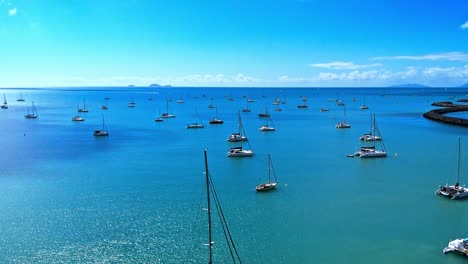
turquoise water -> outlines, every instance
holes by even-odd
[[[0,263],[206,263],[208,254],[205,210],[203,149],[208,149],[209,167],[243,263],[463,263],[467,259],[455,254],[441,254],[449,240],[468,236],[468,201],[453,201],[433,195],[438,185],[455,181],[457,169],[457,138],[462,135],[462,185],[468,178],[468,129],[440,124],[421,117],[433,101],[447,101],[449,97],[466,98],[468,89],[267,89],[185,88],[158,89],[142,88],[85,88],[81,89],[22,89],[26,102],[15,102],[20,90],[5,89],[10,109],[0,111],[0,141],[2,148],[0,155]],[[360,147],[359,136],[369,130],[369,112],[375,113],[389,156],[384,159],[362,159],[345,157]],[[237,130],[237,111],[247,106],[247,97],[256,100],[248,105],[252,112],[241,114],[250,145],[256,154],[253,158],[231,159],[226,157],[227,148],[236,144],[225,141],[228,135]],[[270,152],[279,182],[278,190],[258,195],[253,189],[267,174],[267,156]],[[228,263],[230,258],[225,246],[219,221],[214,219],[214,263]],[[256,116],[268,106],[277,132],[263,133],[257,130],[265,122]],[[334,125],[344,118],[344,109],[328,99],[342,99],[346,105],[346,117],[353,128],[337,130]],[[70,121],[85,98],[91,112],[82,115],[86,120],[80,123]],[[166,110],[166,99],[172,99],[168,108],[178,116],[157,124],[153,118]],[[101,127],[103,114],[110,136],[106,138],[94,138],[92,132]],[[28,120],[23,117],[33,99],[39,114],[38,120]],[[205,129],[186,129],[185,125],[202,119]],[[209,125],[208,120],[216,115],[225,121],[223,125]],[[295,106],[302,103],[300,96],[307,96],[309,108],[299,109]],[[109,110],[103,111],[99,107],[108,95]],[[277,97],[288,103],[275,106],[270,103]],[[358,109],[365,99],[369,111]],[[135,99],[136,108],[128,108],[131,97]],[[211,103],[217,105],[217,112],[207,107]],[[330,112],[320,112],[319,108],[329,108]],[[281,106],[282,112],[272,110]],[[185,104],[175,103],[182,98]]]

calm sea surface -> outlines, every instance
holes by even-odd
[[[440,124],[423,118],[422,114],[432,108],[431,102],[467,98],[468,89],[331,89],[121,88],[85,88],[81,89],[4,89],[10,109],[0,111],[0,263],[207,263],[207,224],[205,207],[203,150],[207,148],[210,171],[243,263],[465,263],[467,259],[456,254],[443,255],[442,250],[450,240],[468,236],[468,201],[455,201],[434,196],[438,185],[456,182],[458,136],[462,137],[461,184],[468,183],[468,128]],[[374,113],[389,156],[382,159],[362,159],[345,157],[361,147],[359,136],[370,129],[370,113]],[[255,157],[235,159],[226,157],[227,149],[238,145],[226,141],[227,136],[238,129],[237,112],[248,106],[251,113],[241,113],[242,121]],[[214,217],[214,263],[229,263],[230,258],[218,219]],[[267,154],[272,158],[279,184],[276,191],[260,194],[255,192],[255,186],[267,177]],[[257,129],[266,122],[256,116],[268,108],[276,132],[262,133]],[[71,122],[84,99],[89,109],[84,122]],[[91,133],[102,126],[103,116],[110,136],[96,139]],[[38,120],[28,120],[23,117],[34,100],[39,116]],[[168,109],[178,117],[157,124],[153,119]],[[345,119],[344,114],[352,129],[336,129],[334,124]],[[204,123],[204,129],[185,129],[186,124],[195,122]],[[208,120],[216,116],[224,121],[224,125],[209,125]],[[308,109],[298,109],[302,96],[307,96]],[[99,109],[108,96],[108,110]],[[272,106],[275,97],[287,103]],[[136,101],[136,108],[126,107],[132,98]],[[21,91],[27,101],[16,102]],[[337,98],[346,103],[345,107],[335,105]],[[369,110],[358,109],[363,102],[369,106]],[[330,112],[321,112],[319,108],[328,108]],[[207,108],[212,103],[217,109]],[[456,113],[461,117],[467,113]]]

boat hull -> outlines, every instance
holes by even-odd
[[[94,131],[93,135],[97,137],[104,136],[108,136],[109,134],[109,132],[100,130],[95,130],[97,131]]]
[[[272,190],[276,188],[277,184],[278,183],[263,183],[265,184],[261,184],[256,187],[256,191],[259,192],[264,192]]]
[[[359,156],[361,158],[372,158],[387,157],[387,153],[382,151],[374,151],[370,152],[361,152]]]
[[[444,186],[440,186],[438,190],[437,190],[435,194],[438,195],[440,195],[451,198],[452,199],[460,199],[468,197],[468,189],[467,189],[464,187],[452,185],[453,186],[446,185]]]
[[[231,149],[227,154],[228,157],[252,157],[253,155],[253,151],[251,150],[247,150]]]

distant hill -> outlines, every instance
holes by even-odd
[[[410,84],[406,84],[394,85],[388,87],[397,88],[429,88],[429,86],[427,86],[419,84],[414,84],[408,83]]]
[[[154,84],[150,84],[149,87],[164,87],[169,88],[173,86],[170,85],[164,85]]]
[[[462,88],[468,88],[468,83],[465,84],[459,87]]]

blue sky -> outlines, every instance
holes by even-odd
[[[257,86],[288,87],[385,86],[404,83],[419,83],[432,86],[457,86],[468,82],[468,0],[413,0],[376,1],[372,0],[323,1],[305,0],[226,0],[222,1],[190,0],[0,0],[0,87],[89,86],[147,85],[155,83],[183,86]]]

